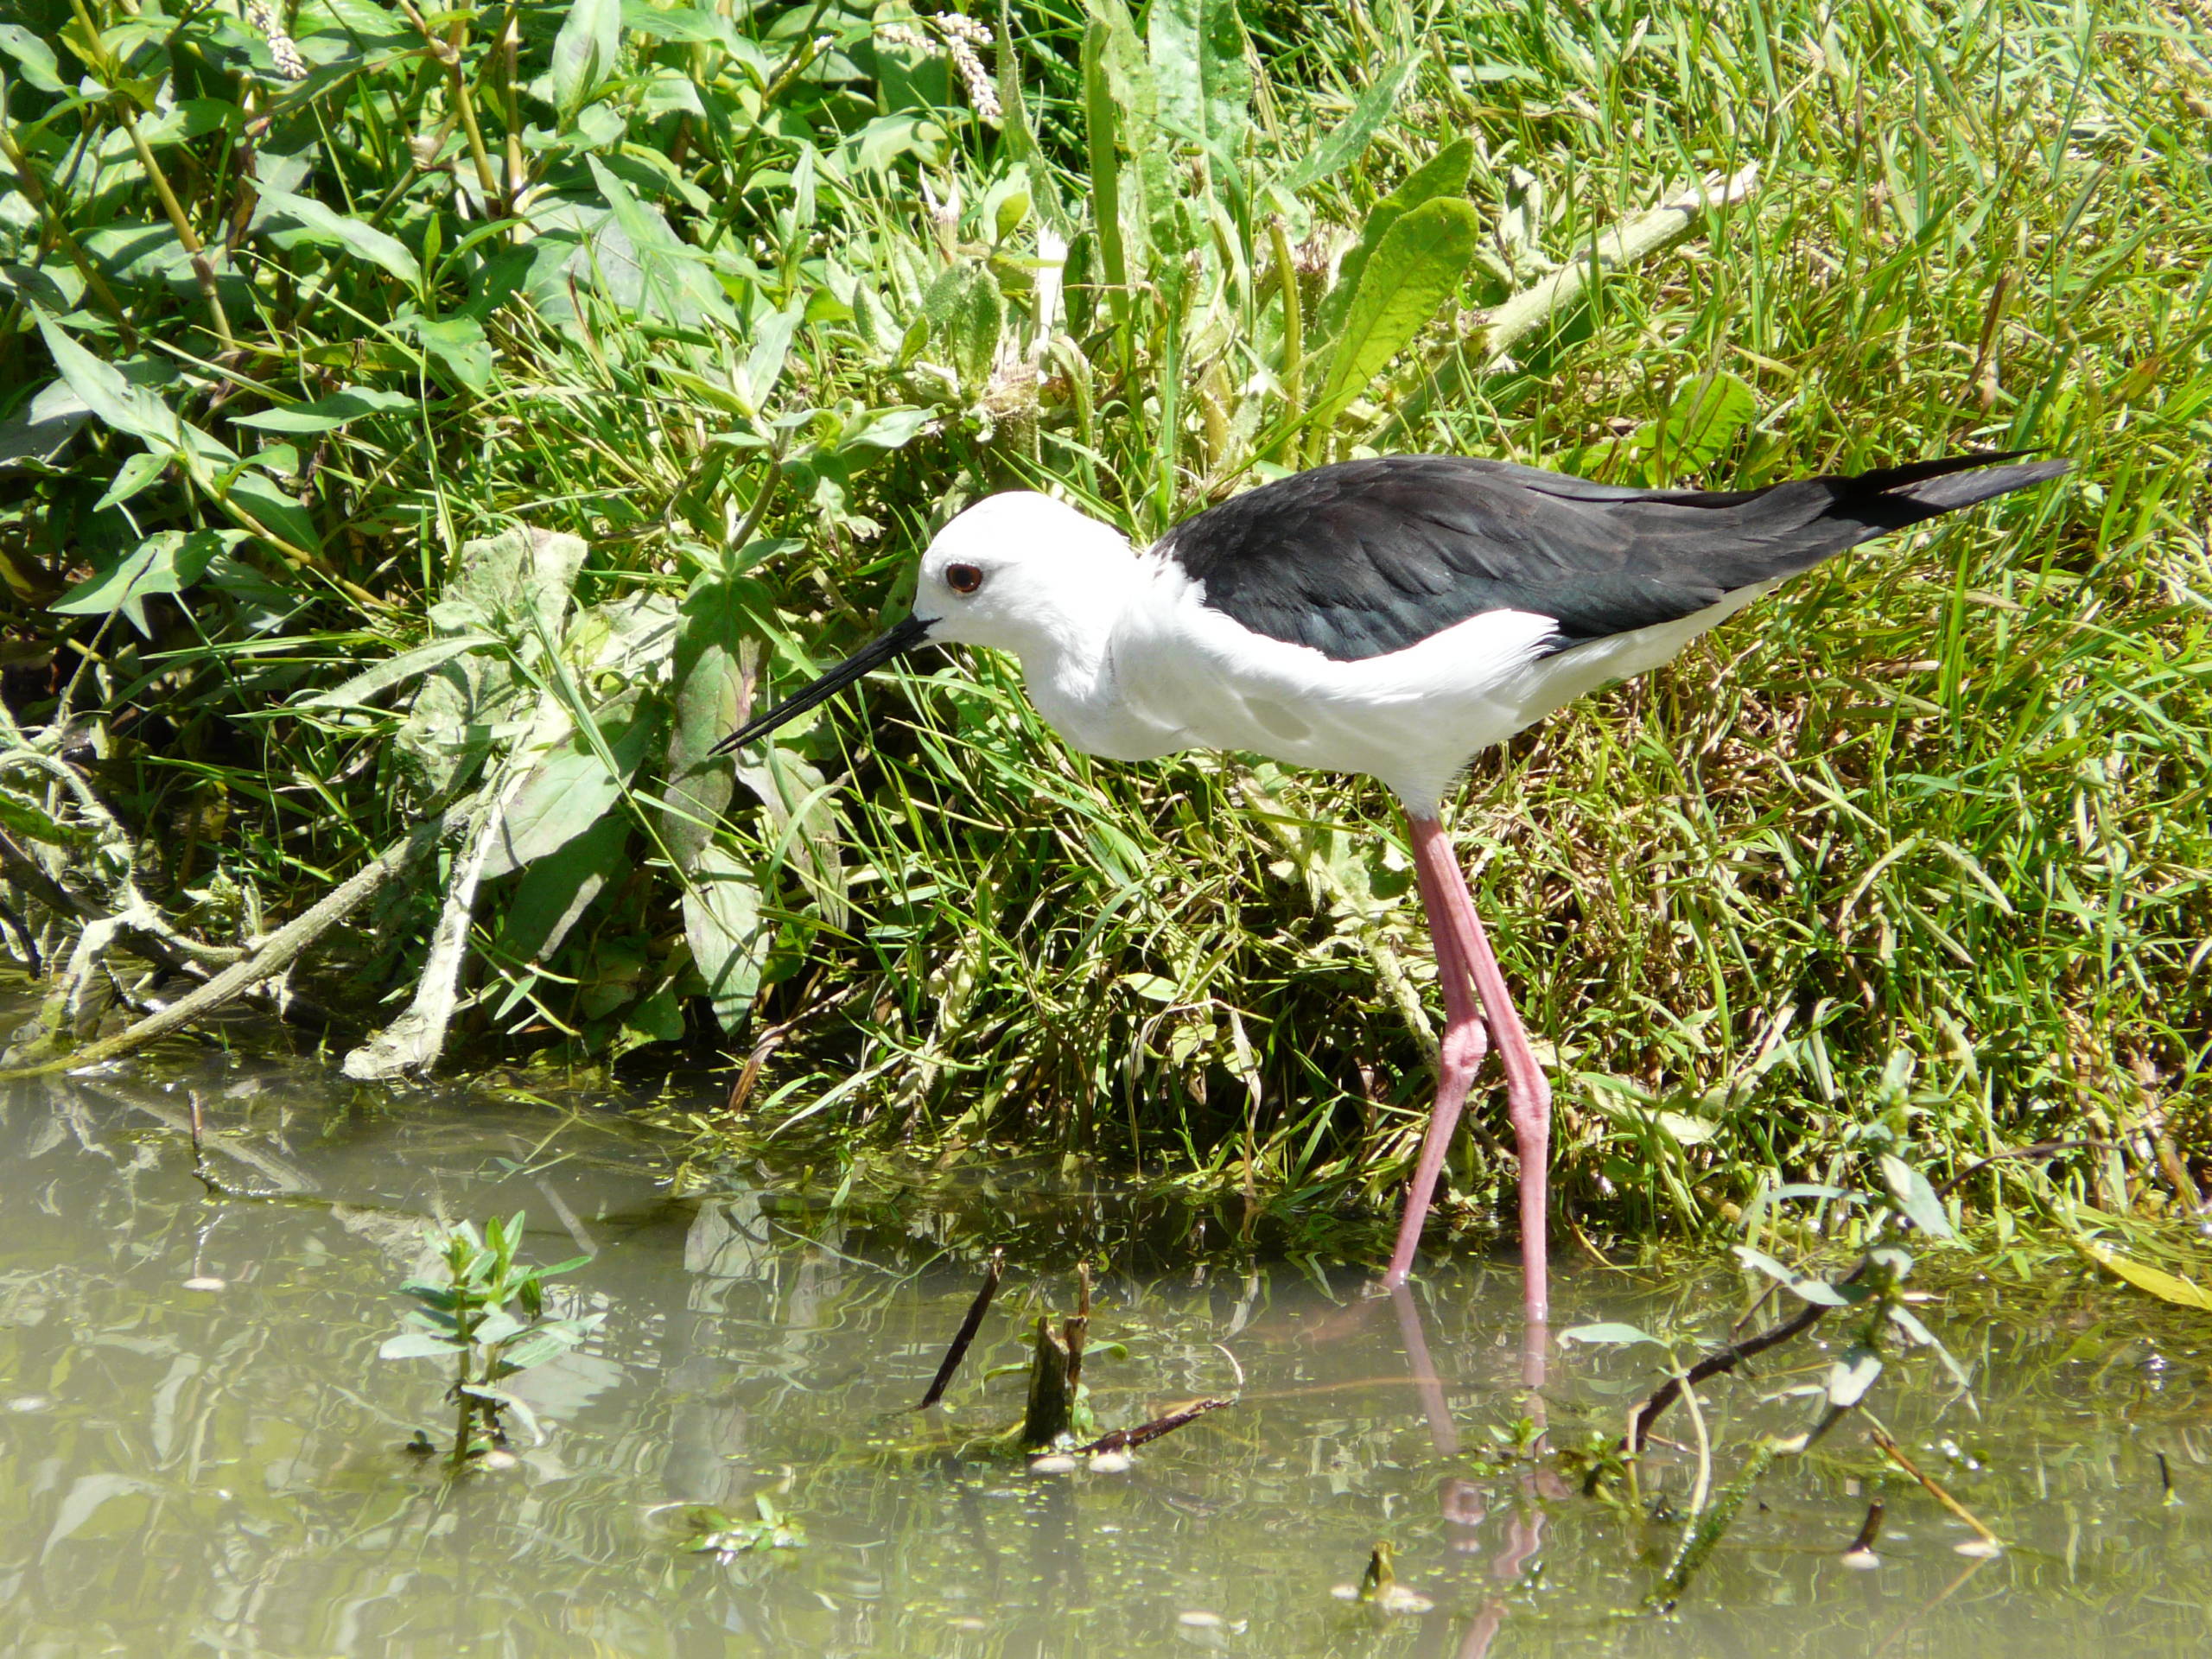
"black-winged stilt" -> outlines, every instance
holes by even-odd
[[[1499,1050],[1519,1161],[1525,1311],[1532,1325],[1547,1319],[1546,1237],[1549,1093],[1438,816],[1444,791],[1472,755],[1604,683],[1648,671],[1785,578],[1861,542],[2061,474],[2069,463],[1973,454],[1738,492],[1630,489],[1503,462],[1435,455],[1382,457],[1322,467],[1261,486],[1184,521],[1141,553],[1110,527],[1039,493],[987,497],[948,523],[925,553],[912,613],[871,645],[724,741],[725,750],[752,742],[901,653],[927,644],[970,643],[1014,653],[1037,710],[1080,751],[1132,761],[1196,747],[1253,751],[1295,765],[1375,775],[1398,794],[1405,811],[1446,1013],[1435,1100],[1384,1284],[1406,1281],[1452,1129],[1489,1043]]]

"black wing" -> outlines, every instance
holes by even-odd
[[[1204,588],[1205,603],[1256,632],[1347,662],[1395,652],[1482,612],[1509,608],[1554,619],[1558,649],[1694,614],[1736,590],[1809,567],[1863,541],[2063,474],[2064,461],[2007,465],[2011,454],[1970,454],[1857,474],[1792,480],[1754,491],[1643,490],[1602,485],[1510,463],[1438,455],[1389,456],[1322,467],[1266,485],[1184,521],[1158,544]]]

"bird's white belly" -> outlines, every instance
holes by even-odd
[[[1434,795],[1471,754],[1527,724],[1525,671],[1552,628],[1547,619],[1503,611],[1472,619],[1402,652],[1354,662],[1337,662],[1309,648],[1257,637],[1213,612],[1179,605],[1166,613],[1139,614],[1116,632],[1109,657],[1112,700],[1183,747],[1249,750],[1294,765],[1379,776],[1409,798]]]

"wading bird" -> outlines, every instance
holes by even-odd
[[[1389,456],[1325,466],[1262,486],[1185,520],[1141,552],[1110,527],[1039,493],[991,495],[951,519],[925,552],[911,616],[723,742],[724,750],[751,743],[906,651],[958,642],[1014,653],[1035,708],[1076,749],[1119,760],[1142,760],[1193,747],[1253,751],[1290,764],[1378,777],[1402,802],[1447,1014],[1433,1106],[1384,1283],[1396,1287],[1408,1277],[1449,1141],[1486,1047],[1498,1049],[1518,1155],[1525,1313],[1532,1326],[1547,1319],[1546,1238],[1549,1094],[1439,817],[1443,793],[1471,756],[1600,685],[1648,671],[1782,581],[1859,543],[2059,475],[2068,463],[1973,454],[1737,492],[1622,488],[1510,463],[1435,455]]]

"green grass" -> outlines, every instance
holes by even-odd
[[[1475,763],[1453,825],[1531,1030],[1556,1047],[1560,1177],[1577,1211],[1627,1229],[1708,1227],[1771,1185],[1841,1169],[1878,1124],[1939,1179],[2003,1146],[2088,1136],[2058,1173],[2107,1208],[2164,1205],[2207,1141],[2212,701],[2205,453],[2212,430],[2212,181],[2202,154],[2212,72],[2193,16],[2153,6],[1777,4],[1248,9],[1256,79],[1244,118],[1234,55],[1145,54],[1146,22],[1057,1],[1011,14],[1025,123],[981,121],[945,65],[870,36],[906,13],[806,6],[627,28],[612,79],[591,69],[592,3],[454,10],[435,27],[456,73],[400,11],[313,0],[289,23],[313,73],[295,86],[237,16],[89,0],[48,80],[9,59],[0,422],[54,378],[53,330],[136,375],[241,467],[183,437],[140,494],[98,505],[131,456],[166,441],[107,418],[0,486],[11,707],[34,728],[72,676],[103,732],[99,786],[143,837],[141,881],[213,938],[244,902],[290,914],[431,807],[529,771],[509,734],[440,760],[409,687],[360,709],[284,705],[426,638],[467,542],[525,524],[588,543],[572,615],[492,618],[499,715],[631,732],[594,832],[479,896],[461,1029],[479,1047],[665,1070],[680,1041],[752,1065],[734,1128],[966,1151],[1064,1149],[1295,1209],[1388,1205],[1422,1124],[1429,1076],[1391,978],[1434,1003],[1395,815],[1380,788],[1203,755],[1128,767],[1070,754],[1027,708],[1008,662],[926,663],[787,734],[773,812],[741,786],[715,839],[662,784],[734,709],[753,664],[711,647],[742,636],[780,688],[894,614],[928,531],[981,492],[1048,482],[1143,535],[1273,469],[1372,448],[1490,454],[1598,476],[1736,486],[1985,445],[2067,455],[2075,477],[1815,571],[1648,679],[1597,697]],[[1465,175],[1421,221],[1443,303],[1417,335],[1332,358],[1329,266],[1395,188],[1462,139]],[[1756,190],[1491,358],[1483,314],[1694,177],[1758,167]],[[385,907],[337,954],[357,1003],[411,992],[435,912],[435,885]],[[1294,170],[1405,63],[1403,91],[1356,160],[1306,184]],[[237,420],[353,386],[401,396],[327,430],[287,435]],[[690,593],[675,651],[600,652],[624,604]],[[1496,1201],[1511,1163],[1480,1120],[1451,1175],[1471,1214]],[[140,136],[211,259],[197,276],[118,110],[149,82]],[[328,212],[255,216],[245,161]],[[1057,327],[1037,337],[1052,229],[1071,245]],[[1216,135],[1211,148],[1144,124],[1149,95]],[[195,581],[192,551],[160,532],[222,532],[229,546]],[[151,575],[78,588],[151,544]],[[88,69],[122,90],[76,102]]]

